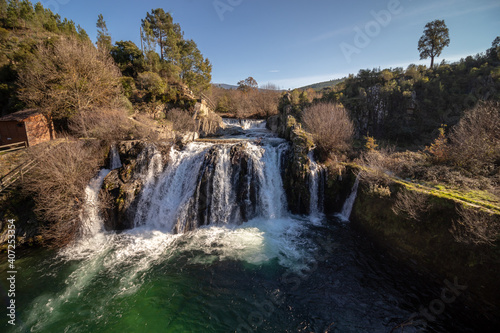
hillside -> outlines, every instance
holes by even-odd
[[[344,82],[346,79],[347,78],[343,78],[339,79],[336,79],[328,81],[321,82],[305,86],[296,89],[303,90],[312,89],[317,90],[321,90],[325,88],[331,88],[335,86],[340,83]]]

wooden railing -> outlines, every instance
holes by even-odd
[[[0,146],[0,153],[5,152],[13,151],[27,148],[27,144],[26,140],[21,142],[5,145]]]
[[[210,98],[203,93],[201,93],[201,100],[205,100],[207,103],[207,104],[212,111],[215,111],[216,110],[216,106],[215,105],[210,99]]]
[[[34,168],[38,163],[38,161],[36,160],[32,160],[27,162],[20,165],[11,171],[6,175],[0,179],[0,192],[2,192],[20,179],[22,180],[24,175]]]

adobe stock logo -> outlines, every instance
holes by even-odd
[[[354,29],[355,34],[353,44],[351,44],[344,42],[339,45],[345,58],[348,63],[351,63],[353,54],[360,54],[362,49],[368,47],[374,38],[375,38],[381,33],[382,29],[388,26],[391,22],[394,16],[401,14],[403,10],[400,0],[390,0],[387,5],[387,9],[384,9],[377,12],[373,10],[370,13],[374,19],[366,23],[363,28],[356,26]]]
[[[244,0],[215,0],[213,3],[214,8],[218,15],[220,20],[224,22],[224,16],[226,12],[231,12],[235,9],[234,8],[242,4]]]

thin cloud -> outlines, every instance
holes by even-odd
[[[452,13],[448,15],[445,14],[444,17],[455,17],[459,16],[468,15],[475,12],[482,12],[488,10],[494,9],[500,7],[500,3],[494,3],[496,4],[492,4],[479,7],[473,7],[465,10]]]
[[[403,13],[397,16],[398,19],[406,19],[409,17],[413,17],[421,15],[427,13],[433,13],[437,12],[440,8],[455,8],[460,5],[467,5],[470,3],[463,1],[451,0],[444,2],[437,2],[426,6],[418,7],[410,11],[406,11],[406,6]],[[493,9],[500,7],[500,3],[493,3],[488,5],[484,5],[479,7],[472,6],[472,7],[466,9],[453,12],[453,11],[448,14],[442,14],[442,18],[448,18],[461,16],[466,15],[477,12],[481,12]]]
[[[278,73],[281,71],[277,70],[271,70],[268,72],[273,73]]]
[[[331,39],[338,36],[346,35],[352,32],[353,31],[353,27],[346,27],[338,29],[316,36],[309,41],[313,43],[323,41],[329,39]]]
[[[408,11],[405,9],[408,7],[403,7],[403,11],[400,15],[394,16],[398,19],[405,19],[409,17],[412,17],[420,15],[426,13],[431,12],[435,12],[439,9],[445,7],[449,7],[456,4],[457,0],[449,0],[451,1],[443,2],[437,2],[430,5],[415,8],[415,9]]]

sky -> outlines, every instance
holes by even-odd
[[[430,65],[430,60],[420,60],[417,45],[426,23],[438,19],[444,20],[449,30],[451,43],[435,61],[456,61],[463,57],[486,51],[496,37],[500,35],[500,0],[356,0],[350,1],[318,0],[118,0],[41,0],[42,5],[82,26],[95,42],[97,33],[96,24],[98,15],[103,14],[113,41],[130,40],[140,46],[140,29],[141,21],[151,9],[162,8],[173,15],[174,22],[179,23],[186,39],[194,39],[200,50],[212,63],[212,83],[234,84],[250,75],[261,85],[272,83],[283,89],[291,89],[319,82],[331,80],[358,73],[360,69],[407,67],[410,63]]]

